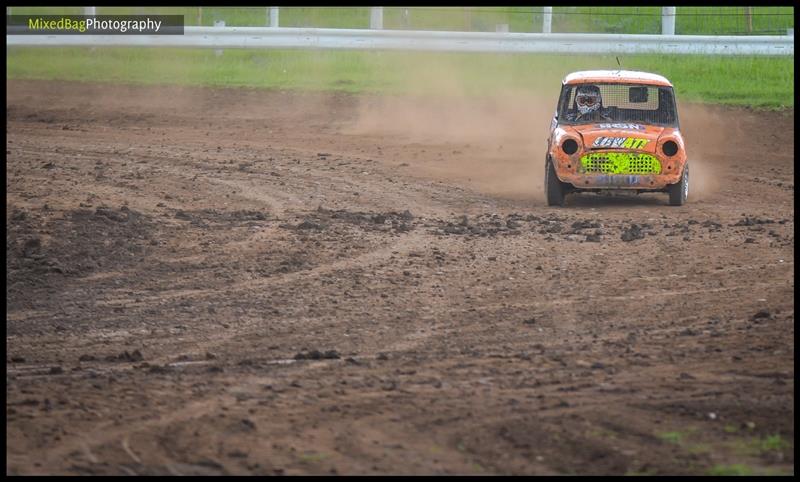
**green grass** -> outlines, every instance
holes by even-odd
[[[736,464],[728,465],[720,464],[714,466],[706,472],[706,475],[719,476],[789,476],[794,475],[793,471],[788,471],[776,468],[764,468],[752,467],[745,464]]]
[[[698,470],[702,470],[708,475],[786,475],[784,469],[780,467],[767,467],[763,466],[764,459],[758,459],[770,453],[781,452],[793,449],[793,443],[784,439],[780,434],[769,435],[764,437],[736,437],[720,444],[716,444],[701,442],[703,435],[696,427],[689,427],[681,431],[677,430],[657,433],[657,437],[664,442],[678,447],[682,450],[696,457],[701,456],[710,460],[733,456],[738,463],[730,464],[721,464],[717,463],[707,468],[700,466],[694,467]],[[727,425],[723,428],[729,435],[738,431],[734,425]],[[637,471],[626,475],[640,475]],[[742,462],[744,461],[755,462],[751,465]]]
[[[219,57],[210,49],[131,48],[36,48],[8,47],[7,52],[7,79],[50,79],[148,84],[170,84],[391,93],[415,93],[480,95],[520,90],[540,93],[555,105],[561,79],[572,70],[616,68],[615,55],[578,56],[573,55],[405,52],[389,51],[255,50],[226,50]],[[752,57],[627,55],[619,57],[624,68],[664,74],[674,84],[679,101],[703,102],[771,108],[793,107],[794,93],[793,57]]]
[[[384,7],[384,27],[394,29],[494,31],[499,24],[508,25],[511,32],[542,32],[542,7]],[[745,7],[676,7],[676,34],[732,35],[739,34],[786,34],[786,28],[793,28],[793,6],[778,7],[752,7],[751,25],[748,25]],[[552,32],[656,34],[661,32],[661,7],[626,7],[553,7]],[[224,20],[228,26],[262,26],[267,24],[266,7],[96,7],[98,14],[106,15],[137,14],[172,14],[185,15],[185,25],[213,25],[216,20]],[[280,7],[280,26],[289,27],[369,28],[369,7]],[[82,7],[12,7],[12,14],[83,14]]]
[[[643,470],[629,470],[625,472],[624,476],[634,476],[632,477],[640,476],[638,477],[645,476],[652,476],[659,475],[658,469],[654,468],[648,468]]]
[[[781,451],[785,448],[791,447],[791,443],[784,440],[778,433],[774,435],[770,435],[759,441],[759,448],[762,453],[773,451]]]
[[[742,464],[735,464],[731,465],[716,465],[708,470],[707,474],[714,476],[747,476],[754,475],[753,469],[746,465]]]
[[[785,440],[779,433],[761,438],[743,438],[735,440],[731,444],[732,448],[740,455],[761,455],[773,452],[781,452],[785,449],[791,449],[792,443]]]
[[[684,435],[683,433],[676,431],[671,432],[667,432],[661,433],[658,436],[660,439],[666,442],[678,445],[680,445],[683,439]]]
[[[306,452],[297,456],[301,462],[313,464],[323,461],[329,458],[328,454],[317,452]]]
[[[738,432],[739,428],[734,425],[730,424],[726,424],[724,428],[724,431],[727,433],[734,433]]]

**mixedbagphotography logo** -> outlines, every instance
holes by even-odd
[[[7,20],[7,28],[8,34],[19,35],[184,35],[184,17],[180,15],[8,15]]]

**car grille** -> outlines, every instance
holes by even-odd
[[[618,152],[605,152],[588,154],[581,157],[581,164],[584,172],[591,173],[618,174],[660,174],[661,170],[661,165],[657,158],[649,154]]]

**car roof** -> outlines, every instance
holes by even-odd
[[[591,71],[581,71],[570,73],[563,79],[562,84],[602,83],[629,83],[668,86],[670,87],[673,85],[663,76],[651,73],[638,71],[616,70],[595,70]]]

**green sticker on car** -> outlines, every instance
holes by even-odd
[[[583,172],[590,173],[619,174],[661,174],[661,165],[658,159],[652,155],[639,153],[628,153],[606,152],[604,153],[595,153],[587,154],[581,157],[581,167]]]

